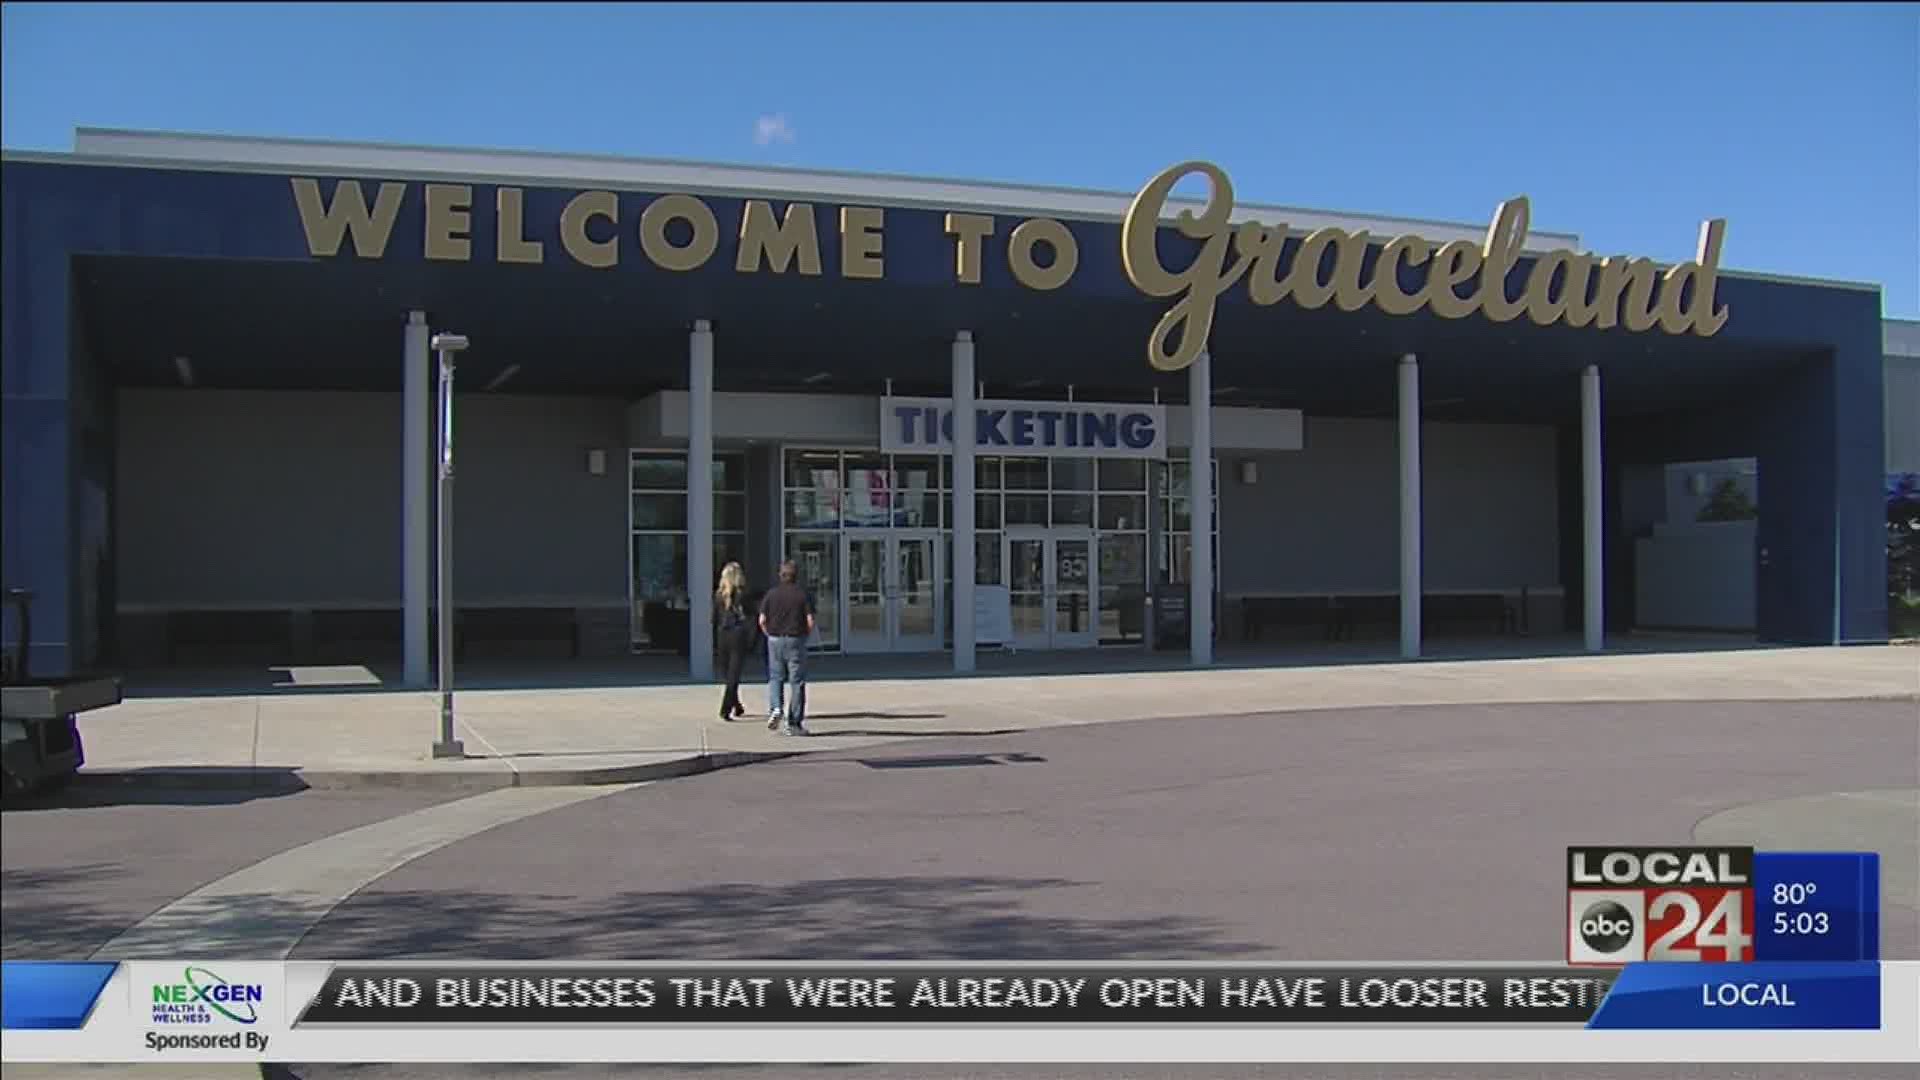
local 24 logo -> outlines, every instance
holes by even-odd
[[[1572,847],[1568,848],[1567,955],[1568,964],[1619,965],[1634,962],[1751,962],[1754,923],[1753,848],[1732,847]]]

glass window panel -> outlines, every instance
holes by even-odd
[[[685,490],[687,486],[686,458],[683,454],[643,453],[632,456],[632,481],[634,490]]]
[[[1146,579],[1145,560],[1145,535],[1140,533],[1103,535],[1099,542],[1100,578],[1103,585],[1143,585]]]
[[[949,455],[941,455],[940,460],[942,481],[941,486],[945,489],[951,489],[953,485],[953,458]]]
[[[996,492],[990,494],[976,495],[976,513],[975,530],[997,529],[1001,527],[1001,495]]]
[[[1147,462],[1135,459],[1101,459],[1098,463],[1098,487],[1103,492],[1112,491],[1145,492],[1147,485]]]
[[[1005,458],[1003,462],[1003,473],[1006,489],[1010,491],[1047,491],[1049,471],[1046,458]]]
[[[1190,494],[1191,478],[1188,462],[1176,460],[1169,462],[1168,481],[1166,491],[1168,495],[1178,498],[1185,498]]]
[[[847,491],[842,502],[841,515],[846,526],[884,527],[892,523],[894,516],[894,501],[887,488],[871,486],[870,481],[882,475],[879,471],[861,470],[854,475],[863,477],[863,486],[852,488]]]
[[[1035,593],[1043,592],[1045,586],[1044,541],[1036,538],[1023,538],[1010,541],[1008,545],[1009,575],[1009,586],[1014,592]]]
[[[784,497],[786,506],[785,519],[788,527],[801,528],[837,528],[839,524],[839,496],[837,491],[800,490],[787,492]]]
[[[1189,530],[1191,526],[1191,507],[1189,498],[1183,495],[1170,499],[1168,526],[1169,530],[1177,532]]]
[[[682,493],[641,493],[632,496],[632,527],[637,530],[666,530],[685,529],[687,524],[687,496]]]
[[[1099,527],[1104,530],[1137,530],[1146,528],[1145,516],[1147,501],[1144,495],[1112,495],[1103,493],[1099,497]]]
[[[742,494],[716,494],[715,501],[713,526],[716,531],[743,530],[747,528],[747,497]]]
[[[835,489],[839,488],[840,465],[838,451],[787,451],[785,457],[785,486],[789,488],[807,488],[818,487]]]
[[[824,647],[837,647],[839,640],[837,565],[838,537],[835,533],[815,532],[789,532],[785,538],[785,557],[795,562],[801,584],[809,593],[815,605],[817,642]]]
[[[908,490],[894,495],[894,504],[896,511],[895,524],[902,527],[919,528],[938,527],[940,520],[940,493],[931,489]]]
[[[997,532],[976,533],[975,542],[975,579],[977,584],[990,585],[999,585],[1003,583],[1001,534]]]
[[[1090,491],[1094,489],[1095,465],[1093,460],[1086,458],[1055,458],[1050,461],[1053,491]]]
[[[664,603],[670,601],[685,602],[686,540],[684,534],[638,534],[632,537],[634,588],[635,600]]]
[[[747,485],[747,468],[744,456],[729,454],[715,456],[712,465],[714,488],[716,492],[745,492]]]
[[[845,495],[842,508],[843,519],[847,525],[884,526],[891,522],[893,514],[891,473],[887,455],[874,453],[850,453],[845,455],[843,472]]]
[[[976,485],[976,492],[1001,490],[1003,484],[1003,462],[999,457],[980,456],[975,459]]]
[[[686,637],[686,541],[683,533],[634,534],[631,538],[632,561],[631,566],[634,605],[630,625],[632,646],[644,649],[669,649],[677,647]]]
[[[895,489],[903,491],[911,491],[920,489],[937,490],[941,485],[936,465],[937,459],[931,455],[896,455],[893,462],[893,480]]]
[[[1139,585],[1113,586],[1103,582],[1101,587],[1100,640],[1102,644],[1121,644],[1136,643],[1144,640],[1145,609],[1145,589]]]
[[[849,491],[868,487],[891,487],[889,455],[869,452],[847,452],[843,459],[843,475],[846,487]]]
[[[1009,494],[1005,496],[1004,517],[1006,525],[1047,525],[1048,497],[1044,495]]]
[[[1169,573],[1169,580],[1174,583],[1183,583],[1189,581],[1191,562],[1191,537],[1186,532],[1168,535],[1168,552],[1167,565]]]
[[[746,561],[746,539],[743,533],[716,533],[713,544],[713,569],[715,576],[713,584],[717,589],[719,572],[728,562],[740,562],[744,571],[750,570]]]
[[[1089,494],[1053,495],[1052,502],[1052,525],[1060,525],[1089,526],[1093,524],[1094,504],[1094,496]]]

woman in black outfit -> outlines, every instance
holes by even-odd
[[[717,635],[716,642],[721,671],[725,680],[725,690],[718,714],[722,720],[731,720],[745,714],[738,690],[744,664],[753,643],[754,628],[746,610],[746,579],[739,562],[728,562],[721,572],[714,608],[714,619]]]

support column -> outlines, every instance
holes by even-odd
[[[1209,666],[1213,660],[1213,600],[1215,592],[1212,530],[1214,497],[1212,460],[1211,403],[1212,387],[1210,354],[1203,349],[1189,368],[1190,454],[1190,530],[1191,545],[1189,597],[1191,663]]]
[[[957,673],[973,672],[976,665],[975,585],[975,537],[976,529],[975,466],[976,434],[975,409],[974,344],[970,330],[960,330],[952,345],[951,363],[953,432],[952,447],[953,482],[952,571],[953,667]]]
[[[1583,612],[1585,649],[1596,652],[1604,649],[1604,617],[1603,508],[1600,374],[1597,366],[1588,365],[1581,374],[1582,429],[1584,594]]]
[[[689,674],[696,681],[711,680],[713,673],[712,599],[716,584],[713,562],[713,513],[714,509],[712,415],[713,379],[713,335],[708,320],[695,320],[690,337],[689,372],[687,557],[689,601]]]
[[[1417,357],[1406,353],[1399,362],[1398,375],[1400,552],[1400,621],[1401,655],[1407,659],[1419,658],[1421,651],[1422,610],[1421,515],[1420,402]]]
[[[429,469],[432,461],[429,422],[433,412],[429,350],[430,334],[424,311],[409,311],[403,337],[403,459],[400,471],[403,479],[403,680],[408,687],[426,688],[430,683],[428,638],[430,553],[431,542]]]

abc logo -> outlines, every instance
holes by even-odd
[[[1582,941],[1596,953],[1612,954],[1627,946],[1634,937],[1634,917],[1627,908],[1612,900],[1604,900],[1588,906],[1579,918],[1578,929]]]

